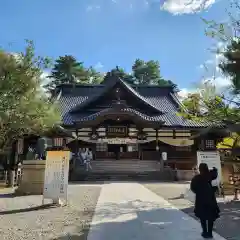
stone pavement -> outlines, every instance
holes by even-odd
[[[91,225],[87,240],[135,240],[147,240],[145,239],[154,240],[164,239],[167,240],[199,240],[203,238],[200,236],[201,230],[200,224],[195,220],[186,214],[170,204],[170,203],[138,183],[111,183],[103,185]],[[214,234],[216,240],[226,240],[217,234]]]
[[[68,190],[68,206],[62,207],[45,206],[44,208],[40,207],[42,203],[42,195],[18,196],[16,197],[7,195],[9,191],[4,192],[7,194],[0,194],[0,240],[80,240],[86,240],[87,238],[88,231],[101,189],[101,185],[97,184],[88,185],[86,184],[70,184]]]

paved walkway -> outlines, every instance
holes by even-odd
[[[103,186],[96,208],[87,240],[147,240],[145,239],[154,240],[164,239],[167,240],[202,240],[200,224],[195,220],[173,206],[161,197],[150,191],[140,184],[136,183],[106,183]],[[215,233],[215,240],[226,240]]]

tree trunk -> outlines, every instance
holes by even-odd
[[[10,187],[14,187],[15,179],[15,173],[17,157],[16,153],[17,143],[18,142],[14,141],[11,148],[10,149],[8,165],[8,186]]]

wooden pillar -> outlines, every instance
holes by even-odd
[[[8,173],[8,186],[10,187],[14,187],[15,172],[17,160],[18,159],[17,148],[17,141],[15,141],[12,143],[11,150],[9,156]]]
[[[138,129],[137,135],[137,139],[140,140],[142,139],[143,129],[144,128],[136,126],[137,131]],[[138,156],[140,160],[143,160],[142,148],[140,144],[138,143],[137,142],[138,146]]]
[[[158,157],[160,164],[160,170],[162,171],[164,167],[163,159],[162,158],[160,153],[159,144],[159,139],[158,130],[160,129],[155,129],[156,133],[156,149]]]
[[[78,134],[78,130],[76,127],[75,131],[76,135],[75,146],[75,157],[73,159],[73,166],[77,165],[76,164],[76,160],[79,149]]]
[[[159,151],[158,138],[158,129],[155,129],[156,135],[156,151],[160,152]]]

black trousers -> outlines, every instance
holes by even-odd
[[[204,234],[212,235],[213,228],[214,222],[215,221],[211,220],[200,219],[201,224],[202,228]]]

